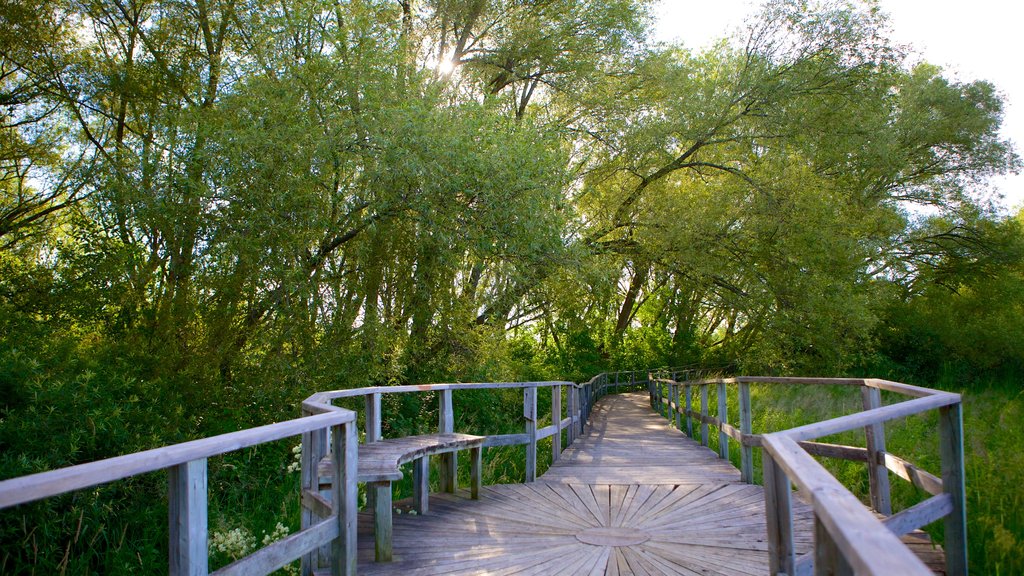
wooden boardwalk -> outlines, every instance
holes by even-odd
[[[393,563],[374,563],[370,517],[360,518],[360,574],[610,574],[731,574],[763,576],[768,570],[763,488],[741,483],[738,470],[666,423],[649,408],[646,393],[605,396],[594,408],[589,428],[535,484],[486,486],[477,501],[463,495],[431,494],[430,513],[423,516],[395,515]],[[809,551],[814,542],[810,507],[794,500],[797,554]]]

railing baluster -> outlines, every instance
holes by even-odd
[[[555,433],[552,437],[552,462],[559,460],[561,451],[561,422],[562,418],[561,401],[561,385],[555,385],[551,387],[552,398],[551,405],[551,421],[555,428]]]
[[[944,546],[946,557],[946,573],[951,576],[966,575],[968,571],[967,552],[966,515],[962,420],[962,404],[956,403],[939,409],[940,453],[944,493],[950,494],[953,510],[944,520]]]
[[[458,461],[456,452],[439,455],[440,461],[440,477],[441,489],[446,492],[453,493],[457,492],[458,481],[457,477]],[[452,389],[445,389],[440,391],[439,421],[438,428],[439,433],[454,433],[454,421]]]
[[[535,387],[528,387],[524,389],[524,413],[525,431],[528,438],[528,442],[526,448],[526,482],[534,482],[536,478],[537,448],[537,428],[536,424],[537,404],[537,396]]]
[[[871,502],[876,511],[887,516],[891,515],[890,486],[888,472],[884,462],[885,446],[885,433],[883,423],[869,425],[865,427],[866,445],[868,453],[867,467],[869,476],[869,489]],[[861,390],[862,394],[863,408],[869,410],[881,407],[881,394],[879,389],[862,385]]]
[[[742,435],[746,436],[752,434],[752,416],[750,390],[749,383],[743,382],[739,384],[739,388],[740,422]],[[741,444],[741,479],[747,483],[753,483],[753,447],[747,445]]]
[[[365,397],[366,408],[365,415],[365,443],[378,442],[381,438],[381,393],[373,393]]]
[[[338,535],[331,544],[332,559],[331,566],[332,576],[354,576],[356,572],[357,556],[357,514],[358,510],[357,465],[358,439],[355,422],[332,426],[333,445],[332,452],[334,481],[332,499],[338,524]]]
[[[206,576],[208,572],[208,530],[207,459],[202,458],[168,468],[169,506],[169,575],[174,576]]]
[[[707,420],[709,413],[709,409],[708,405],[709,401],[709,392],[707,383],[700,386],[701,390],[701,414],[702,418],[700,427],[701,433],[701,444],[706,447],[709,446],[709,432]]]
[[[720,458],[728,460],[729,456],[729,447],[728,442],[729,438],[724,428],[728,421],[727,396],[727,389],[725,381],[718,380],[718,418],[720,422],[718,439],[719,445],[719,454]]]
[[[819,576],[853,576],[854,572],[852,568],[841,552],[835,541],[819,518],[815,517],[814,526],[814,575]]]
[[[690,384],[686,384],[684,389],[685,397],[685,408],[686,430],[687,436],[692,439],[694,435],[693,432],[692,409],[692,392]]]
[[[763,473],[767,527],[770,574],[793,574],[795,562],[790,485],[789,479],[771,456],[765,450],[763,462]]]

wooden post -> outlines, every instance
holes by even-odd
[[[475,500],[479,499],[482,486],[482,447],[477,446],[470,449],[471,455],[471,498]]]
[[[300,458],[301,470],[301,492],[312,494],[319,494],[319,481],[318,464],[326,454],[327,448],[327,434],[326,429],[322,429],[301,434],[301,454]],[[318,550],[312,550],[302,556],[301,569],[301,576],[311,576],[314,569],[320,567]],[[323,520],[313,509],[302,504],[300,529],[304,530]],[[313,415],[309,411],[303,409],[302,416],[308,416]],[[305,502],[305,498],[300,498],[301,502]],[[326,554],[324,558],[326,564]]]
[[[458,467],[457,452],[450,452],[439,456],[440,462],[440,487],[443,492],[455,493],[458,485],[457,472]],[[439,418],[438,433],[454,433],[454,420],[452,396],[452,389],[440,390],[439,404]]]
[[[685,398],[685,409],[686,431],[688,437],[692,439],[694,435],[693,432],[692,409],[692,392],[691,387],[688,383],[684,388]]]
[[[561,385],[553,385],[551,388],[552,397],[551,406],[551,419],[552,423],[555,427],[555,433],[552,437],[552,462],[556,461],[560,458],[561,446],[561,423],[562,419],[561,398],[562,389]]]
[[[950,496],[953,510],[944,519],[944,546],[946,557],[946,573],[950,576],[960,576],[968,574],[965,488],[962,419],[962,404],[956,404],[939,408],[940,456],[944,492]]]
[[[868,455],[867,467],[869,478],[869,488],[871,504],[876,511],[887,516],[891,515],[890,486],[887,467],[884,462],[885,446],[885,435],[883,422],[865,427],[866,443]],[[863,385],[861,389],[862,394],[863,408],[869,410],[881,407],[881,394],[879,389]]]
[[[853,576],[855,572],[842,554],[834,540],[820,519],[816,516],[815,521],[814,552],[814,572],[816,576]]]
[[[358,437],[355,422],[332,427],[333,443],[332,451],[333,469],[332,499],[338,524],[338,537],[332,542],[331,551],[332,556],[331,569],[332,576],[354,576],[356,572],[357,556],[357,524],[358,502],[357,469]],[[390,509],[390,489],[388,495],[388,506]]]
[[[740,425],[743,436],[752,435],[752,416],[750,390],[749,383],[744,382],[739,384]],[[741,480],[747,483],[753,483],[753,446],[741,445]]]
[[[674,410],[675,414],[674,421],[675,419],[675,428],[682,430],[681,421],[681,411],[679,403],[680,399],[680,385],[676,384],[673,388],[673,400],[675,408]]]
[[[378,442],[381,438],[381,393],[374,393],[365,396],[366,409],[365,412],[365,443]]]
[[[328,490],[321,490],[320,485],[319,464],[329,452],[328,430],[324,428],[308,433],[308,445],[304,443],[302,449],[301,472],[303,489],[312,494],[318,494],[326,498],[334,497]],[[303,576],[310,576],[315,569],[329,566],[331,554],[330,546],[325,545],[304,555],[301,570]],[[312,509],[308,509],[302,514],[303,521],[310,523],[301,525],[304,530],[326,518],[320,516]],[[307,435],[303,434],[303,440],[307,439]]]
[[[528,438],[528,442],[526,448],[526,483],[534,482],[536,478],[537,448],[537,428],[536,424],[537,402],[537,391],[535,387],[528,387],[524,389],[524,413],[525,431]]]
[[[373,393],[365,396],[364,430],[365,432],[364,442],[369,443],[378,442],[381,438],[381,393]],[[366,504],[368,509],[373,509],[375,504],[375,492],[369,489],[366,496],[367,500]]]
[[[728,460],[729,456],[729,447],[728,442],[729,438],[723,426],[728,423],[727,398],[727,388],[724,381],[719,380],[718,385],[718,418],[720,422],[718,440],[720,458]]]
[[[375,561],[380,562],[388,562],[392,560],[392,530],[393,526],[392,511],[392,493],[390,480],[382,482],[374,482],[368,487],[375,493],[374,520],[375,548]]]
[[[763,451],[763,472],[766,512],[770,574],[794,574],[795,558],[791,503],[790,482],[784,471],[777,464],[767,451]]]
[[[577,427],[576,388],[573,384],[567,387],[567,414],[570,420],[567,436],[567,441],[568,445],[572,445],[575,441]]]
[[[429,456],[423,456],[414,460],[413,465],[413,470],[414,508],[418,514],[425,514],[429,512]]]
[[[206,576],[208,571],[207,460],[202,458],[168,468],[169,506],[169,575],[174,576]]]
[[[701,413],[702,419],[700,428],[701,432],[701,444],[706,447],[709,445],[709,437],[708,424],[706,420],[709,414],[708,403],[709,392],[708,389],[708,384],[703,384],[701,387]]]

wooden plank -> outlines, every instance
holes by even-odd
[[[784,432],[765,435],[762,439],[765,451],[801,489],[810,493],[815,513],[834,540],[843,556],[857,574],[932,574],[925,565],[904,546],[900,543],[897,537],[887,530],[880,530],[881,524],[859,501]]]
[[[766,516],[769,552],[770,574],[792,574],[794,570],[795,552],[793,541],[793,526],[790,482],[785,472],[778,464],[772,455],[766,454],[763,460],[763,477],[765,493]]]
[[[888,452],[884,454],[884,459],[887,469],[921,489],[932,495],[937,495],[944,492],[943,483],[942,479],[919,468],[915,465]]]
[[[278,440],[316,430],[335,424],[354,421],[356,413],[346,410],[337,409],[338,411],[315,415],[150,450],[11,479],[0,482],[0,509],[141,474],[155,471],[260,444]]]
[[[718,386],[718,400],[717,404],[718,418],[720,422],[718,439],[719,445],[719,457],[725,460],[729,460],[729,450],[728,441],[729,435],[725,428],[728,426],[727,393],[727,388],[724,381],[719,381]],[[737,440],[740,441],[741,437],[734,428],[729,427],[730,431],[737,433]]]
[[[943,493],[932,497],[882,520],[884,525],[897,536],[902,536],[947,516],[953,511],[953,505],[951,495]]]
[[[779,377],[743,376],[732,379],[738,383],[763,383],[786,384],[821,385],[834,385],[857,386],[865,385],[866,380],[859,378],[828,378],[806,377]]]
[[[868,450],[864,448],[844,445],[806,441],[802,441],[797,443],[811,455],[857,461],[868,462]]]
[[[413,502],[413,508],[419,514],[425,514],[429,512],[429,456],[421,456],[413,461],[413,487],[414,491]]]
[[[491,447],[518,445],[523,445],[529,443],[529,436],[524,433],[519,433],[517,434],[508,434],[487,436],[482,445],[484,448]]]
[[[816,576],[853,576],[853,570],[827,529],[820,519],[815,518],[815,531],[814,572]]]
[[[949,576],[967,575],[968,570],[966,520],[966,507],[961,403],[958,403],[941,408],[939,414],[940,452],[944,493],[949,495],[952,510],[946,517],[944,525],[944,545],[946,556],[946,571]]]
[[[693,433],[692,410],[692,393],[691,386],[687,385],[685,387],[685,407],[686,429],[686,435],[690,438],[694,437]]]
[[[890,487],[888,471],[884,463],[885,445],[885,431],[883,423],[874,423],[864,427],[866,437],[867,467],[869,479],[869,494],[872,505],[876,511],[887,516],[891,514]],[[882,407],[880,389],[866,386],[861,388],[863,406],[864,410],[872,410]]]
[[[741,448],[741,480],[747,483],[753,483],[754,479],[753,456],[753,448],[744,442],[745,437],[752,435],[752,417],[751,400],[749,383],[739,383],[739,394],[740,426],[741,436],[740,440]]]
[[[312,510],[317,518],[327,518],[333,514],[333,508],[332,503],[316,492],[311,492],[302,488],[301,495],[301,500],[304,508]]]
[[[381,439],[381,393],[372,393],[365,396],[365,442],[370,443],[375,442]]]
[[[479,446],[471,448],[471,498],[475,500],[479,499],[479,494],[482,487],[482,475],[483,471],[482,460],[482,448]]]
[[[564,381],[531,381],[529,382],[460,383],[445,383],[410,385],[369,387],[319,392],[307,399],[304,403],[317,403],[328,404],[331,400],[343,398],[359,397],[374,393],[391,394],[418,392],[432,392],[486,389],[516,389],[534,387],[549,387],[553,385],[576,386],[574,382]]]
[[[927,397],[935,394],[936,390],[880,379],[864,379],[864,385],[882,390],[894,392],[907,396],[916,397]]]
[[[551,387],[552,396],[551,405],[551,420],[555,429],[552,441],[552,463],[560,459],[561,451],[562,409],[561,405],[562,387],[557,385]]]
[[[785,435],[792,440],[809,440],[861,428],[870,425],[900,418],[959,403],[960,399],[959,395],[943,392],[937,392],[930,396],[914,399],[886,406],[867,412],[862,412],[790,429],[785,431]]]
[[[336,510],[337,537],[331,542],[331,576],[355,576],[357,564],[357,515],[358,511],[357,458],[359,447],[355,421],[332,427],[333,444],[332,449],[332,456],[335,463],[333,475],[336,480],[333,487],[333,500]]]
[[[457,453],[451,452],[440,456],[440,482],[441,490],[450,493],[456,492],[458,479],[457,475],[458,465]],[[452,388],[439,391],[439,415],[438,432],[444,434],[454,432],[454,418]]]
[[[700,391],[701,397],[701,409],[700,413],[701,427],[701,444],[705,447],[709,445],[708,414],[709,414],[708,403],[709,394],[707,385],[702,386]]]
[[[203,458],[174,466],[168,470],[169,518],[169,573],[173,576],[205,576],[208,572],[207,466],[207,460]]]
[[[272,543],[249,555],[214,572],[210,576],[250,576],[256,574],[268,574],[289,564],[307,551],[334,540],[337,536],[338,524],[332,518],[320,522],[307,529],[288,536]]]
[[[537,453],[537,392],[536,388],[526,388],[523,390],[524,396],[524,409],[523,414],[525,433],[528,439],[526,450],[525,481],[532,482],[536,480]]]
[[[375,493],[374,523],[375,545],[375,561],[380,562],[388,562],[392,560],[392,527],[393,523],[392,508],[392,490],[390,482],[376,482],[370,487]]]
[[[302,477],[303,489],[322,496],[327,493],[320,491],[320,477],[318,469],[319,462],[329,453],[328,429],[320,429],[309,433],[309,445],[304,444],[302,450]],[[330,546],[323,546],[319,549],[313,550],[302,557],[301,571],[303,575],[308,576],[314,568],[327,565],[330,557]],[[303,519],[308,517],[307,521],[300,525],[300,529],[306,529],[311,527],[327,516],[318,517],[312,514],[312,510],[304,510]]]

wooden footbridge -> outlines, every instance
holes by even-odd
[[[753,574],[967,574],[960,396],[954,394],[875,379],[748,378],[688,379],[673,373],[651,374],[602,374],[585,383],[544,382],[377,387],[315,394],[303,403],[303,418],[192,442],[0,482],[0,508],[164,468],[169,470],[170,574],[208,574],[206,458],[233,450],[297,435],[302,437],[302,530],[213,573],[266,574],[301,558],[303,574]],[[865,410],[785,431],[759,434],[752,430],[751,384],[859,387]],[[479,437],[471,430],[454,431],[453,393],[482,389],[523,391],[523,432]],[[884,422],[937,410],[942,474],[933,475],[885,450]],[[383,394],[427,394],[438,401],[438,433],[404,438],[381,438]],[[482,485],[481,453],[489,447],[525,445],[525,483]],[[813,456],[863,461],[870,486],[870,504],[864,505],[821,466]],[[889,501],[890,477],[909,481],[930,497],[894,514]],[[914,531],[937,520],[944,522],[945,554],[915,540]],[[402,463],[410,464],[415,495],[408,501],[392,502],[392,482],[403,477]],[[818,438],[863,429],[864,447],[817,443]],[[552,465],[537,477],[538,442],[550,438]],[[468,452],[470,485],[459,489],[459,456]],[[429,494],[430,458],[439,472],[440,493]],[[551,413],[537,417],[539,393],[550,394]],[[755,451],[760,450],[763,486],[755,484]],[[358,511],[359,485],[368,496],[368,506]],[[365,430],[364,443],[357,442],[359,423]],[[740,468],[729,463],[730,445]]]

